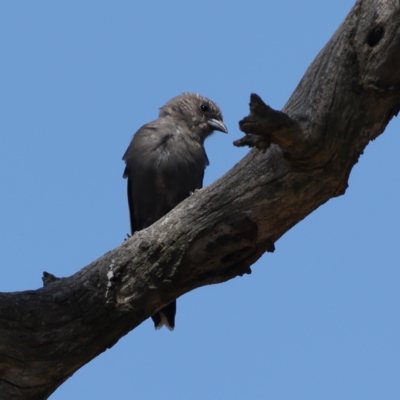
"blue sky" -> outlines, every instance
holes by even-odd
[[[1,194],[0,223],[1,291],[21,291],[40,287],[43,270],[59,276],[69,276],[122,242],[129,226],[122,156],[135,130],[157,117],[158,109],[169,99],[185,91],[197,92],[219,103],[230,135],[216,134],[205,143],[210,162],[205,175],[206,186],[224,174],[249,151],[233,147],[231,142],[241,137],[237,122],[248,113],[249,94],[256,91],[272,108],[281,109],[313,59],[335,31],[353,5],[353,0],[319,1],[311,0],[190,2],[172,1],[0,2],[0,180]],[[79,371],[51,396],[51,400],[82,399],[224,399],[400,399],[400,344],[400,255],[399,121],[395,118],[382,136],[370,144],[351,173],[347,194],[326,203],[277,241],[275,254],[266,254],[253,267],[253,274],[223,284],[199,289],[179,298],[176,331],[155,331],[149,319]]]

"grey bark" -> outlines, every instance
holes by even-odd
[[[251,96],[251,114],[240,122],[240,127],[247,134],[237,145],[248,145],[261,148],[251,150],[248,155],[222,178],[191,196],[154,225],[140,232],[69,278],[57,278],[50,274],[44,274],[44,287],[40,290],[0,294],[0,395],[2,399],[45,399],[75,371],[105,350],[163,306],[187,292],[204,285],[220,283],[249,272],[252,264],[266,251],[273,251],[275,242],[287,231],[330,198],[344,194],[350,172],[368,143],[382,133],[392,117],[398,113],[400,106],[400,1],[359,0],[336,32],[314,61],[281,112],[271,109],[256,95]]]

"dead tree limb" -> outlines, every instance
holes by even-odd
[[[220,283],[251,271],[250,267],[265,251],[274,251],[274,244],[283,234],[330,198],[344,194],[350,172],[368,143],[382,133],[392,117],[398,113],[400,105],[400,1],[359,0],[337,31],[312,64],[282,111],[276,111],[264,104],[259,96],[251,95],[250,115],[241,121],[240,127],[247,135],[235,144],[259,147],[265,152],[254,149],[222,178],[191,196],[165,217],[147,229],[137,233],[116,249],[109,252],[69,278],[58,278],[45,273],[43,288],[39,290],[0,294],[0,398],[5,399],[45,399],[75,371],[105,350],[171,300],[204,285]]]

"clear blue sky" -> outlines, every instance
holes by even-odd
[[[17,291],[40,288],[42,271],[68,277],[122,242],[129,227],[122,156],[132,136],[141,125],[157,117],[158,110],[168,99],[189,90],[211,98],[221,106],[230,135],[216,134],[205,143],[211,164],[206,170],[205,185],[215,181],[243,157],[249,150],[232,147],[232,141],[241,137],[237,122],[248,113],[249,94],[256,91],[272,108],[282,108],[311,62],[335,31],[353,5],[353,0],[209,1],[141,1],[7,1],[0,2],[0,180],[1,194],[0,223],[1,291]],[[120,340],[115,346],[81,369],[51,396],[51,400],[89,399],[293,399],[400,399],[400,210],[400,147],[399,122],[395,118],[383,135],[369,145],[353,170],[346,195],[327,202],[278,241],[275,254],[266,254],[253,267],[253,274],[220,285],[201,288],[179,299],[176,331],[155,331],[149,320]]]

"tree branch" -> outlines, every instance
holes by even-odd
[[[247,134],[241,139],[235,141],[234,145],[240,147],[244,146],[255,147],[264,151],[269,147],[271,143],[279,145],[282,149],[286,151],[283,155],[287,158],[292,158],[292,154],[300,154],[306,150],[301,147],[308,145],[303,139],[304,135],[300,124],[284,112],[274,110],[263,102],[261,98],[256,94],[252,94],[250,100],[250,115],[239,122],[240,129]]]
[[[224,176],[209,186],[195,193],[163,218],[145,230],[136,233],[123,243],[69,278],[56,278],[47,272],[43,275],[44,286],[40,290],[0,294],[0,392],[9,398],[24,399],[44,399],[83,365],[117,342],[120,338],[172,300],[198,287],[222,282],[250,272],[250,267],[266,251],[273,251],[275,242],[287,231],[330,198],[344,194],[350,172],[368,143],[382,133],[391,118],[398,113],[400,105],[400,9],[397,1],[359,0],[340,27],[309,68],[282,112],[271,109],[256,95],[251,96],[250,115],[241,121],[240,127],[247,135],[235,144],[264,148],[265,152],[254,149]]]

